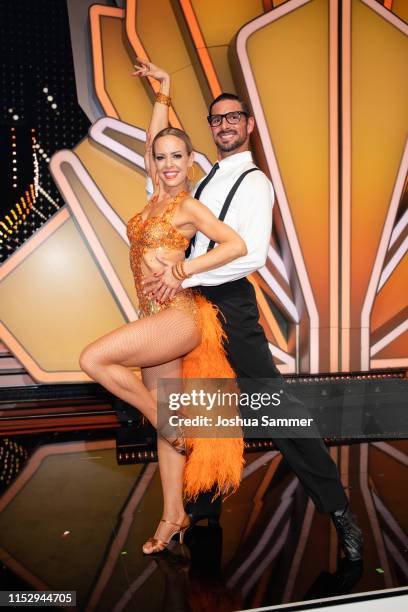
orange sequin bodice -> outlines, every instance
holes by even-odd
[[[171,222],[177,206],[182,199],[190,194],[186,192],[181,192],[172,200],[162,214],[143,219],[142,213],[138,213],[130,219],[127,225],[127,235],[130,242],[130,263],[134,278],[139,302],[139,316],[148,316],[171,306],[185,306],[186,299],[190,302],[194,301],[191,290],[186,290],[179,293],[172,300],[160,304],[153,299],[149,298],[143,293],[142,278],[148,275],[161,270],[163,266],[157,259],[157,255],[176,261],[184,259],[184,254],[190,242]]]

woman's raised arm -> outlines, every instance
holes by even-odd
[[[166,72],[152,63],[146,61],[141,58],[136,57],[138,64],[134,65],[135,69],[132,76],[149,77],[156,79],[160,84],[159,97],[156,93],[156,98],[149,127],[147,132],[146,151],[145,160],[146,170],[150,175],[153,181],[154,177],[154,161],[152,156],[151,143],[158,132],[169,126],[169,110],[170,100],[169,96],[170,90],[170,75]]]

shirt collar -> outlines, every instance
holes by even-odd
[[[234,154],[223,159],[218,161],[220,169],[230,167],[241,164],[247,162],[252,162],[252,154],[250,150],[238,153]]]

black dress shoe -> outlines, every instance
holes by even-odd
[[[336,529],[340,544],[345,554],[346,558],[350,561],[361,561],[363,557],[363,541],[362,532],[356,521],[356,517],[352,514],[348,504],[343,511],[332,512],[331,517]]]

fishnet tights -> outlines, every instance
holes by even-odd
[[[82,352],[79,360],[81,369],[115,395],[138,409],[157,428],[157,411],[156,400],[158,379],[163,378],[181,378],[182,357],[196,347],[202,338],[196,319],[185,312],[174,308],[169,308],[156,314],[125,325],[109,333],[90,344]],[[185,516],[182,494],[182,487],[185,458],[179,454],[166,442],[158,437],[158,448],[159,464],[164,500],[163,517],[172,522],[181,524]],[[167,540],[169,533],[169,526],[160,522],[154,537]],[[142,381],[129,368],[138,366],[142,368]]]
[[[195,319],[186,312],[173,308],[169,308],[156,314],[125,325],[103,336],[86,347],[81,354],[79,362],[82,369],[94,380],[98,382],[115,395],[141,411],[152,423],[156,428],[156,402],[157,380],[161,378],[181,377],[181,358],[199,344],[201,335]],[[129,368],[138,366],[142,368],[143,383]]]

